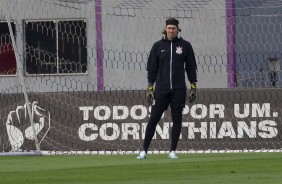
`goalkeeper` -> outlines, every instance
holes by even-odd
[[[182,125],[182,112],[185,105],[187,89],[185,79],[185,71],[191,84],[191,89],[188,96],[189,102],[191,103],[197,98],[197,90],[196,86],[197,78],[197,67],[193,49],[189,42],[178,36],[178,32],[182,30],[178,27],[179,21],[176,19],[170,18],[166,20],[166,24],[163,33],[165,36],[160,40],[154,43],[149,55],[147,66],[148,89],[146,95],[148,101],[152,106],[151,114],[145,133],[145,137],[143,147],[143,149],[137,159],[146,159],[148,149],[155,132],[157,124],[161,118],[162,114],[168,107],[170,105],[173,124],[171,134],[171,146],[168,158],[178,158],[175,152],[181,131]]]

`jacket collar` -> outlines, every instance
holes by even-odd
[[[181,37],[177,35],[173,40],[168,40],[166,36],[166,34],[163,38],[162,36],[162,40],[165,41],[172,41],[173,42],[181,39]]]

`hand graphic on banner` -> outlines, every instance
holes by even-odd
[[[18,106],[15,111],[11,111],[8,116],[6,123],[6,126],[7,132],[11,146],[11,151],[22,151],[21,147],[24,143],[24,139],[26,138],[30,140],[34,140],[36,135],[37,137],[44,127],[48,127],[43,136],[40,136],[41,140],[38,140],[40,144],[42,140],[43,140],[50,128],[50,112],[49,112],[42,108],[38,106],[38,102],[34,101],[31,106],[31,115],[34,123],[34,131],[32,126],[28,116],[27,103],[23,106]],[[35,129],[35,135],[34,132]]]

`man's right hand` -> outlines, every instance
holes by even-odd
[[[196,84],[197,83],[192,83],[191,86],[191,90],[190,90],[188,98],[190,103],[193,103],[196,99],[198,95]]]
[[[154,94],[154,89],[153,85],[149,85],[146,92],[146,97],[147,101],[151,106],[153,104],[154,100],[154,96],[153,92]]]

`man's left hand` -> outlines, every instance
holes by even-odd
[[[146,92],[146,97],[147,101],[151,106],[153,104],[154,100],[154,89],[153,85],[149,85]]]

